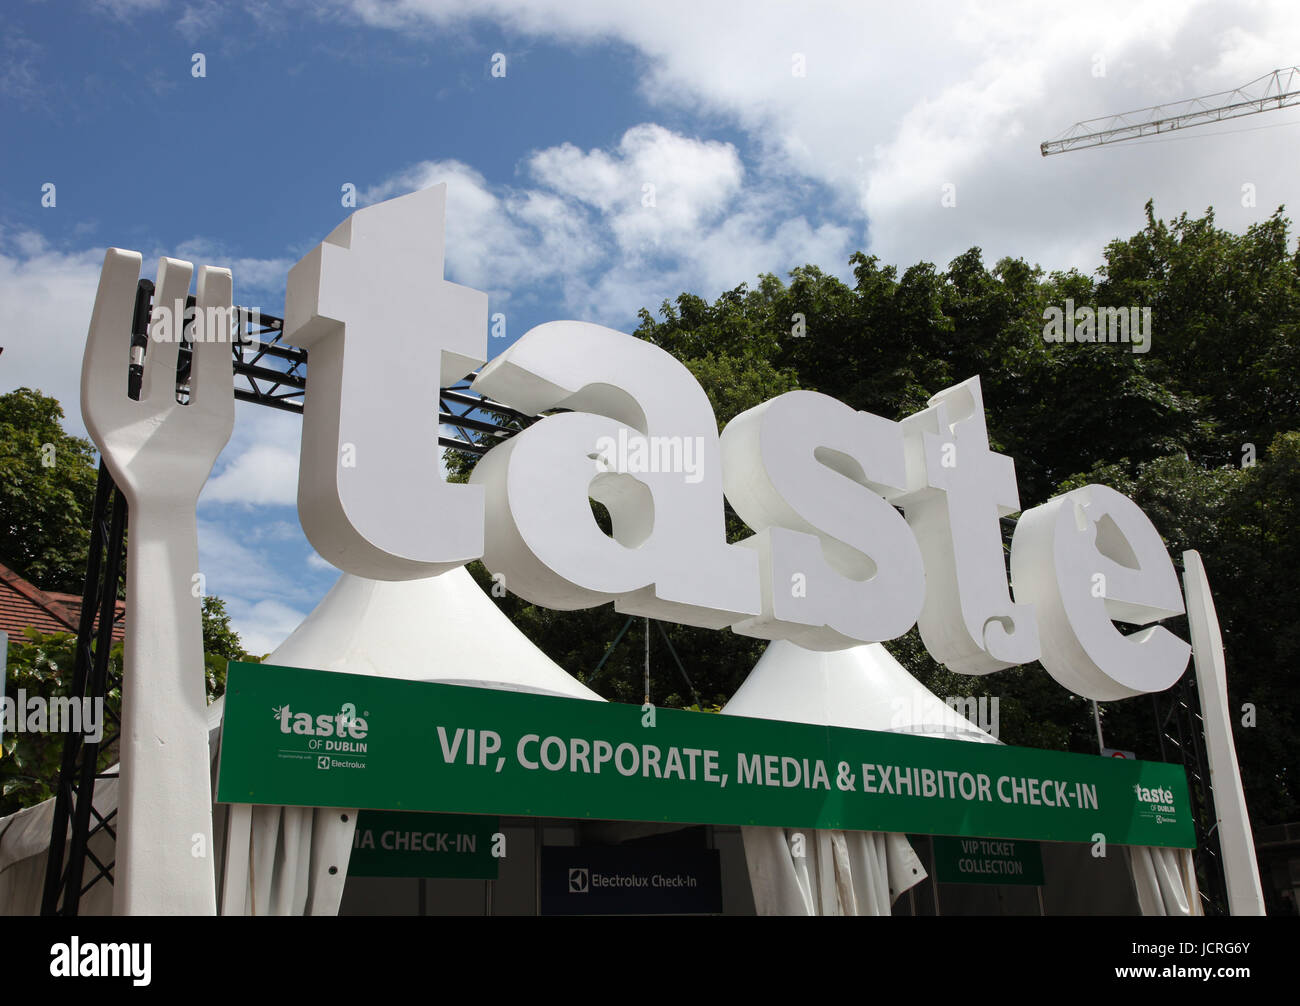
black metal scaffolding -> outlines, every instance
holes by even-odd
[[[1226,893],[1226,880],[1217,827],[1217,822],[1200,699],[1194,672],[1189,668],[1178,683],[1163,693],[1151,696],[1162,761],[1180,763],[1186,773],[1197,845],[1194,855],[1198,873],[1202,912],[1208,916],[1229,914]]]

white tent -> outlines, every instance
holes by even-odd
[[[811,652],[785,640],[772,643],[723,713],[996,744],[996,740],[929,692],[878,643],[832,652]],[[792,840],[798,829],[744,828],[744,841],[756,906],[760,914],[888,914],[893,900],[927,876],[904,836],[862,832],[821,831],[805,837],[803,855],[796,855]],[[1200,915],[1201,911],[1191,850],[1126,846],[1125,851],[1140,909],[1144,915]]]
[[[344,574],[317,607],[267,659],[267,663],[385,677],[502,688],[576,698],[599,699],[597,693],[585,687],[538,649],[499,609],[461,567],[435,577],[413,581],[381,582]]]
[[[877,643],[832,652],[810,651],[787,641],[775,641],[768,647],[748,677],[722,711],[727,714],[878,731],[900,732],[987,743],[997,741],[936,697]],[[768,915],[888,915],[894,899],[926,877],[926,871],[904,836],[871,832],[813,831],[797,840],[800,830],[749,826],[742,831],[757,913]]]
[[[599,701],[599,695],[579,683],[531,643],[480,589],[462,567],[428,579],[399,582],[372,581],[345,574],[291,636],[266,659],[268,663],[349,673],[500,688]],[[225,914],[337,914],[342,894],[357,815],[356,809],[218,806],[213,830],[223,855],[218,864],[220,913]]]

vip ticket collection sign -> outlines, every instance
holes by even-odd
[[[1037,843],[1019,840],[937,836],[933,839],[936,880],[941,883],[1040,886],[1044,884],[1044,873],[1040,847]]]
[[[1193,848],[1195,844],[1185,776],[1178,766],[950,740],[664,709],[649,717],[641,707],[490,689],[232,662],[229,666],[217,798],[224,803],[343,807],[432,812],[841,829],[1078,842]]]

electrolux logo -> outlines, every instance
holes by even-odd
[[[603,872],[582,868],[570,868],[568,872],[569,880],[569,893],[588,894],[592,890],[657,888],[655,889],[694,888],[699,887],[699,881],[694,875],[687,873],[644,873]]]

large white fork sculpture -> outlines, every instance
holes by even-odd
[[[158,326],[147,345],[139,401],[128,398],[129,336],[141,262],[139,253],[109,248],[100,278],[82,368],[81,405],[85,424],[128,503],[130,519],[118,817],[113,905],[115,914],[216,914],[212,814],[200,593],[193,589],[198,568],[196,503],[199,494],[234,426],[233,375],[229,330],[232,286],[230,270],[201,267],[197,280],[197,308],[204,339],[193,342],[188,405],[177,402],[176,367],[193,265],[167,257],[160,261],[153,313],[171,312],[169,332]]]

